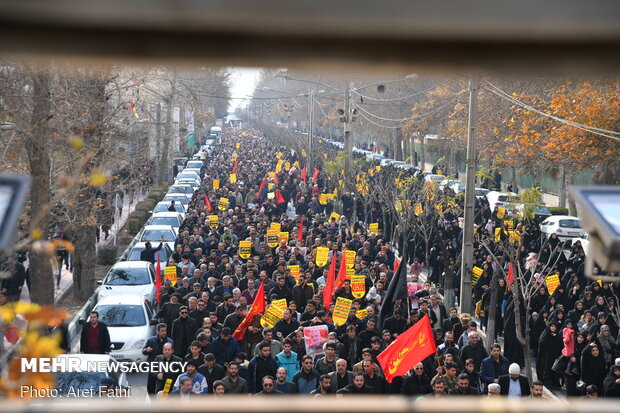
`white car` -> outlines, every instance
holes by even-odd
[[[204,167],[204,163],[201,161],[197,161],[191,160],[193,161],[188,161],[186,165],[186,169],[197,169],[199,170]]]
[[[577,237],[582,237],[585,233],[580,220],[576,217],[564,215],[557,215],[555,216],[551,216],[544,220],[540,225],[541,232],[545,234],[548,238],[550,235],[555,233],[560,239],[565,240]]]
[[[184,193],[189,195],[193,195],[195,191],[193,187],[191,185],[187,184],[175,184],[170,187],[169,186],[168,193]]]
[[[161,202],[165,202],[170,204],[174,199],[175,203],[180,203],[184,205],[184,207],[187,207],[192,197],[192,195],[184,193],[167,193]]]
[[[82,372],[57,372],[53,373],[55,381],[55,387],[60,397],[69,397],[72,395],[83,395],[83,397],[92,397],[92,395],[98,395],[103,379],[108,377],[113,380],[116,388],[129,389],[129,384],[125,373],[108,368],[108,372],[99,372],[89,371],[88,367],[88,363],[99,363],[104,362],[113,365],[118,363],[111,355],[91,354],[63,354],[55,358],[59,360],[66,359],[79,359],[79,367]],[[61,361],[64,365],[66,362]]]
[[[490,191],[485,195],[488,201],[492,212],[498,207],[507,208],[512,201],[511,197],[515,196],[517,194],[511,193],[494,191]]]
[[[100,300],[105,297],[116,295],[122,295],[129,294],[138,295],[147,299],[151,302],[154,302],[156,293],[155,278],[155,270],[152,262],[142,261],[125,261],[114,264],[103,280],[99,282],[100,286],[98,293],[98,299]]]
[[[149,211],[153,214],[167,212],[172,212],[167,209],[170,207],[171,203],[169,202],[158,202],[152,211]],[[184,220],[186,215],[186,211],[184,205],[180,203],[175,203],[175,211],[180,214],[182,219]]]
[[[178,230],[183,223],[183,219],[180,213],[176,212],[157,212],[152,215],[149,219],[145,225],[170,225]]]
[[[150,241],[153,243],[157,242],[158,244],[160,241],[163,235],[163,241],[167,243],[173,251],[175,250],[174,243],[178,235],[178,231],[174,227],[170,225],[145,225],[135,238],[137,242],[143,242]]]
[[[200,188],[200,181],[196,180],[192,178],[184,178],[180,179],[176,179],[174,185],[187,185],[191,186],[194,192]]]
[[[200,183],[200,174],[192,170],[187,170],[187,168],[175,176],[177,180],[186,179],[184,178],[196,180]]]
[[[482,188],[476,188],[474,189],[475,197],[478,198],[484,198],[490,192],[488,189]]]
[[[139,242],[131,247],[123,261],[140,261],[142,252],[146,247],[146,243],[142,242]],[[167,265],[168,258],[172,255],[174,251],[169,247],[168,243],[164,243],[162,247],[158,252],[160,253],[160,258],[161,266],[163,267]],[[153,248],[157,248],[159,244],[153,241],[152,246]],[[157,259],[157,252],[155,255],[155,259]]]
[[[139,295],[115,295],[100,299],[93,310],[99,313],[99,320],[106,324],[110,335],[111,347],[110,355],[115,359],[121,361],[132,361],[137,362],[146,361],[146,356],[142,354],[142,349],[148,338],[155,335],[155,327],[158,321],[154,319],[155,312],[150,303]]]
[[[435,174],[427,174],[424,179],[426,182],[430,182],[439,183],[445,180],[447,176]]]

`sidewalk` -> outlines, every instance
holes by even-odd
[[[130,213],[134,211],[136,204],[146,198],[147,194],[140,193],[136,193],[132,202],[130,204],[130,196],[126,194],[123,200],[123,204],[122,213],[118,222],[116,222],[111,226],[110,235],[106,241],[104,238],[104,233],[100,233],[100,241],[96,244],[96,248],[113,243],[114,234],[119,231],[125,224]],[[66,268],[66,263],[63,262],[60,282],[54,293],[55,302],[58,302],[68,294],[73,283],[73,275],[71,271]],[[27,286],[24,286],[20,300],[24,302],[30,302],[30,296]],[[52,263],[53,274],[57,274],[58,270],[55,262]],[[54,276],[54,284],[56,288],[56,279]],[[23,264],[28,265],[28,260]]]

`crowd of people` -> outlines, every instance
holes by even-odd
[[[410,234],[407,262],[399,263],[380,203],[364,208],[354,206],[361,200],[342,190],[338,196],[340,217],[334,217],[334,201],[321,199],[321,193],[334,192],[324,173],[304,170],[305,157],[248,128],[228,128],[222,133],[221,142],[204,163],[201,188],[195,193],[175,244],[176,250],[165,265],[177,267],[177,285],[167,278],[162,286],[157,334],[142,348],[149,361],[188,361],[187,371],[179,375],[159,373],[148,377],[147,392],[160,395],[169,379],[172,384],[171,392],[186,398],[201,394],[397,394],[432,397],[478,395],[520,397],[543,397],[543,384],[549,388],[564,386],[568,395],[620,397],[620,363],[618,341],[617,287],[606,283],[587,283],[583,272],[584,252],[577,244],[567,259],[554,236],[546,242],[535,224],[525,227],[519,259],[528,270],[525,276],[540,279],[540,288],[528,309],[522,308],[523,325],[530,328],[531,354],[524,353],[517,340],[514,305],[505,275],[508,264],[493,258],[500,255],[492,235],[501,221],[484,200],[479,200],[474,265],[483,270],[473,289],[478,310],[474,316],[443,305],[444,294],[458,292],[459,276],[457,265],[462,235],[457,215],[440,214],[441,242],[433,243],[428,263],[423,251],[414,247],[417,234]],[[437,352],[414,366],[407,374],[387,382],[377,358],[397,337],[427,315],[432,325]],[[364,296],[355,299],[349,280],[326,298],[324,293],[332,260],[338,269],[347,249],[355,252],[355,274],[365,276]],[[284,298],[287,302],[281,319],[271,328],[261,326],[261,314],[254,315],[242,337],[233,338],[252,306],[262,287],[267,304]],[[495,337],[504,337],[505,349],[499,344],[485,346],[485,328],[491,304],[490,293],[495,287],[499,291],[495,316]],[[319,351],[309,351],[304,338],[304,328],[324,325],[328,333]],[[385,298],[399,264],[408,269],[407,291]],[[334,302],[339,296],[353,300],[346,323],[334,324]],[[276,222],[289,237],[269,247],[266,232]],[[544,283],[544,277],[558,273],[562,282],[550,296]],[[535,358],[537,380],[530,381],[524,370],[526,356]],[[328,261],[323,267],[316,263],[317,247],[328,247]],[[238,242],[251,241],[250,257],[241,259]],[[444,288],[448,277],[452,277],[453,292]],[[379,223],[379,228],[371,233],[369,223]],[[290,270],[297,265],[300,269],[298,276]],[[217,214],[217,224],[208,218]],[[494,275],[501,274],[493,288]]]

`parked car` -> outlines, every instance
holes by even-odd
[[[122,262],[118,262],[112,266],[103,280],[99,281],[100,286],[98,294],[98,299],[100,300],[105,297],[115,295],[135,294],[147,298],[150,302],[154,302],[156,292],[155,281],[155,268],[151,262],[143,261],[126,261]]]
[[[486,197],[489,203],[491,211],[495,211],[496,207],[508,208],[512,201],[511,197],[517,194],[512,193],[493,191],[491,191],[486,194]]]
[[[481,198],[486,197],[486,195],[490,192],[488,189],[482,188],[476,188],[474,189],[475,197],[477,198]]]
[[[185,168],[190,170],[192,169],[196,169],[200,170],[204,167],[204,163],[202,161],[190,160],[192,161],[188,161]]]
[[[429,174],[424,177],[426,182],[433,182],[438,184],[439,183],[446,179],[446,176],[442,175],[434,174]]]
[[[145,300],[144,296],[128,294],[110,296],[100,299],[93,310],[98,312],[100,320],[106,324],[110,333],[111,349],[110,355],[115,359],[121,361],[132,361],[137,362],[146,361],[146,356],[142,354],[142,349],[148,338],[155,335],[155,327],[158,321],[154,318],[155,312],[150,301]]]
[[[169,186],[168,193],[182,193],[190,195],[193,195],[195,191],[193,187],[191,185],[185,184],[175,184],[170,187]]]
[[[557,234],[558,238],[565,240],[577,237],[582,237],[585,233],[580,220],[576,217],[564,215],[558,215],[554,216],[551,216],[544,220],[540,225],[541,232],[548,237],[553,233]]]
[[[106,363],[113,365],[118,363],[112,355],[89,354],[63,354],[56,357],[64,366],[67,362],[62,359],[79,359],[79,364],[80,372],[57,372],[53,373],[55,381],[55,387],[60,397],[69,397],[73,395],[84,395],[84,397],[91,397],[98,394],[104,378],[111,378],[116,388],[128,390],[129,386],[126,373],[117,371],[113,368],[107,369],[107,372],[98,372],[88,371],[88,363]]]
[[[183,219],[180,213],[176,212],[157,212],[152,215],[146,223],[145,225],[170,225],[178,230],[183,223]]]
[[[188,170],[186,167],[184,170],[177,175],[176,179],[178,180],[186,178],[189,178],[200,181],[200,174],[195,172],[194,170]]]
[[[148,241],[155,242],[160,242],[162,235],[164,242],[169,244],[170,248],[174,250],[174,243],[177,237],[178,232],[173,226],[169,225],[145,225],[136,237],[136,242],[144,242]]]
[[[126,261],[139,261],[141,260],[140,256],[142,251],[146,248],[145,242],[137,242],[132,248],[128,250],[127,254],[123,260]],[[161,250],[159,250],[160,255],[160,259],[162,267],[166,265],[168,258],[172,255],[174,251],[170,247],[168,243],[164,243]],[[156,242],[152,242],[152,247],[156,248],[159,244]],[[157,253],[156,256],[157,259]]]
[[[187,207],[192,197],[193,196],[188,194],[182,193],[167,193],[161,202],[165,202],[169,204],[170,204],[174,199],[175,203],[180,203]]]
[[[537,222],[541,222],[552,215],[551,211],[547,206],[543,205],[537,205],[532,207],[534,215],[534,220]],[[525,208],[524,204],[520,203],[514,206],[514,212],[523,220],[523,212]]]
[[[194,192],[200,188],[200,181],[193,178],[183,178],[179,179],[176,179],[174,185],[188,185],[192,187],[194,191]]]

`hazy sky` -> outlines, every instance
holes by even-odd
[[[252,95],[254,88],[259,76],[260,68],[231,67],[230,70],[232,74],[231,78],[232,82],[231,96],[234,98],[245,98]],[[247,100],[232,99],[229,107],[229,111],[233,112],[236,108],[245,106],[249,103],[249,99]]]

